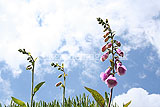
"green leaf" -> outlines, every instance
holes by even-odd
[[[129,103],[123,104],[123,107],[128,107],[130,105],[131,101],[127,102]]]
[[[41,82],[35,86],[34,91],[34,95],[39,89],[39,88],[46,82]]]
[[[25,103],[22,101],[13,97],[11,97],[14,102],[19,105],[23,107],[26,107]]]
[[[37,56],[34,60],[34,63],[38,58]]]
[[[108,106],[109,100],[108,93],[106,91],[105,94],[105,98]]]
[[[102,107],[104,107],[105,102],[104,99],[101,94],[100,95],[97,91],[90,88],[84,87],[84,88],[90,92],[98,104]]]

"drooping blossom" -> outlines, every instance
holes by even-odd
[[[112,46],[112,43],[109,43],[105,45],[102,47],[102,52],[104,52],[104,51]]]
[[[116,49],[116,51],[118,55],[123,57],[124,55],[124,54],[120,49]]]
[[[120,63],[117,63],[117,67],[116,72],[117,72],[119,76],[124,75],[127,70],[125,66]]]
[[[116,45],[120,47],[121,45],[120,41],[116,41],[116,43],[115,41]]]
[[[109,88],[112,88],[117,85],[117,81],[115,77],[112,75],[110,75],[105,81],[105,82]]]
[[[108,77],[108,75],[106,73],[102,72],[101,71],[100,77],[102,81],[105,81]]]
[[[104,61],[108,58],[109,54],[109,51],[108,51],[103,55],[102,55],[100,60],[103,62]]]

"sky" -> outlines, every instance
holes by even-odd
[[[0,102],[3,104],[9,104],[11,100],[11,95],[26,102],[30,102],[31,80],[31,72],[24,70],[28,64],[26,56],[18,52],[18,49],[23,48],[30,52],[34,58],[38,57],[35,67],[35,84],[45,80],[45,84],[41,88],[34,98],[35,101],[43,100],[47,102],[50,102],[55,99],[62,101],[62,89],[55,87],[56,83],[63,80],[56,78],[60,73],[57,69],[50,66],[52,62],[64,63],[65,70],[68,75],[66,81],[66,97],[73,97],[85,93],[92,99],[92,95],[83,88],[86,86],[96,90],[104,96],[105,91],[109,92],[110,90],[105,83],[101,81],[99,75],[107,69],[109,65],[109,60],[102,62],[99,60],[102,54],[101,48],[104,44],[103,39],[103,27],[98,24],[96,18],[100,17],[105,20],[107,18],[113,31],[116,31],[115,39],[121,41],[122,47],[120,48],[125,54],[124,58],[121,60],[128,70],[125,75],[120,77],[116,76],[118,83],[113,92],[113,99],[120,107],[124,103],[132,100],[131,107],[160,107],[160,65],[160,5],[160,0],[113,0],[115,1],[107,0],[0,0],[0,88]]]

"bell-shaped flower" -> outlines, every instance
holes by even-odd
[[[102,72],[101,71],[100,77],[102,81],[105,81],[108,77],[108,75],[106,73]]]
[[[120,41],[116,41],[116,43],[115,41],[116,45],[120,47],[121,45]]]
[[[117,72],[119,76],[124,75],[127,70],[125,66],[120,63],[117,63],[117,67],[116,72]]]
[[[102,47],[102,52],[104,52],[104,51],[112,46],[112,43],[109,43],[105,45]]]
[[[103,55],[102,55],[100,60],[103,62],[104,61],[108,58],[109,54],[109,51],[108,51]]]
[[[116,49],[116,51],[118,55],[123,57],[124,55],[124,54],[120,49]]]
[[[115,77],[112,75],[110,75],[105,81],[105,82],[109,88],[112,88],[117,85],[117,81]]]

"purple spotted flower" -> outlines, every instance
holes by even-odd
[[[117,81],[115,77],[112,75],[110,75],[105,81],[105,82],[109,88],[112,88],[117,85]]]
[[[112,46],[112,43],[109,43],[105,45],[102,47],[102,52],[104,52],[104,51]]]
[[[120,63],[117,63],[117,67],[116,72],[117,72],[119,76],[124,75],[127,70],[125,66]]]
[[[100,60],[103,62],[104,61],[108,58],[109,54],[109,51],[108,51],[103,55],[102,55]]]
[[[116,51],[118,55],[123,57],[124,55],[124,54],[120,49],[116,49]]]

